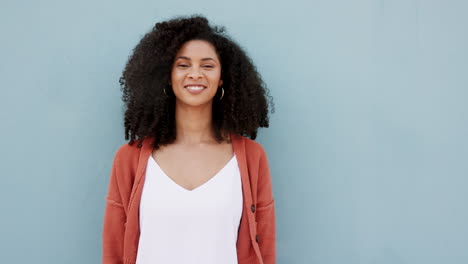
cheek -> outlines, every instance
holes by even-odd
[[[175,71],[174,70],[171,74],[171,78],[172,82],[180,82],[183,78],[183,74],[179,72]]]
[[[219,81],[221,77],[220,71],[214,71],[209,73],[209,78],[213,81]]]

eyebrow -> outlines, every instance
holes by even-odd
[[[176,58],[176,60],[181,59],[192,60],[188,57],[184,56],[180,56]],[[203,61],[211,60],[216,62],[213,58],[209,57],[207,57],[205,58],[200,59]]]

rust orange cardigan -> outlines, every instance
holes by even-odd
[[[145,175],[147,161],[153,150],[152,145],[152,138],[145,138],[142,148],[137,148],[137,141],[132,145],[124,144],[116,151],[111,170],[105,210],[102,237],[102,244],[103,248],[102,259],[102,264],[135,264],[136,260],[139,238],[139,207]],[[241,177],[244,204],[236,246],[237,250],[238,264],[276,264],[276,243],[275,208],[269,167],[266,153],[260,144],[246,137],[231,133],[233,149],[236,154]]]

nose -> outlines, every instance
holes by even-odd
[[[190,71],[188,75],[189,79],[190,78],[196,79],[202,77],[202,73],[201,73],[199,68],[197,67],[193,67],[193,70]]]

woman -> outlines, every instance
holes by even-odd
[[[144,36],[131,55],[120,80],[124,101],[127,107],[125,115],[125,139],[131,141],[119,147],[114,158],[106,202],[103,233],[103,263],[174,264],[198,263],[203,264],[263,264],[276,263],[276,242],[274,201],[267,157],[261,145],[255,141],[258,127],[268,127],[268,107],[271,100],[258,72],[245,52],[224,33],[224,28],[210,26],[206,18],[199,16],[175,18],[158,24]]]

